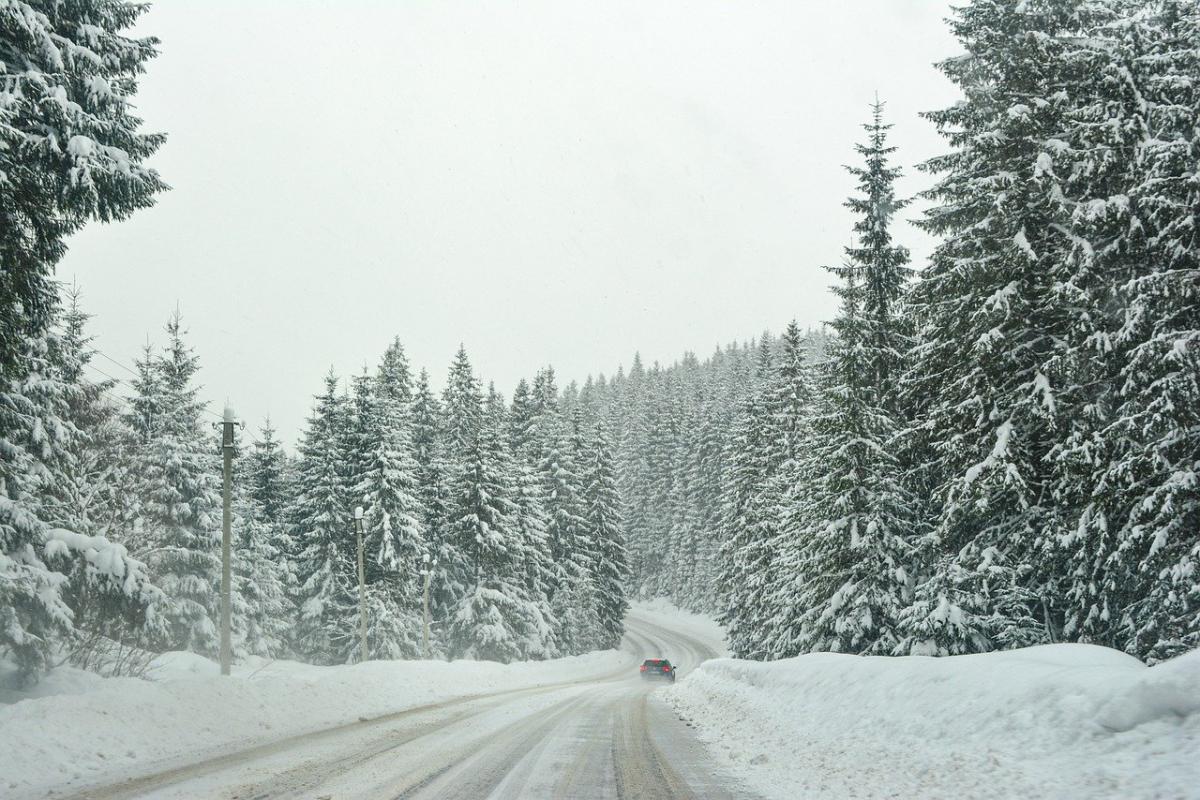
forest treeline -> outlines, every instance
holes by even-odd
[[[413,376],[401,343],[394,341],[375,367],[343,381],[329,374],[293,456],[288,455],[268,422],[248,441],[234,429],[232,636],[234,656],[292,657],[316,664],[349,663],[363,658],[359,641],[360,598],[366,607],[368,658],[468,657],[503,661],[541,659],[615,647],[623,634],[628,569],[614,459],[604,427],[578,413],[564,413],[552,370],[519,385],[510,404],[479,379],[460,348],[440,393],[432,391],[427,371]],[[56,655],[103,666],[132,648],[150,651],[177,649],[217,656],[222,521],[220,424],[197,398],[199,361],[188,345],[179,315],[168,321],[164,347],[148,346],[124,379],[99,378],[78,292],[72,291],[40,378],[49,421],[61,432],[28,500],[47,538],[44,582],[58,593],[59,617],[30,614],[39,635],[10,645],[23,667],[34,673]],[[359,595],[355,517],[361,508],[366,591]],[[425,571],[429,572],[430,640],[423,643]],[[70,573],[53,569],[71,548],[83,555]]]
[[[925,115],[947,139],[948,152],[920,166],[937,177],[919,224],[939,241],[928,263],[912,273],[905,248],[893,240],[895,159],[878,106],[852,169],[859,191],[846,204],[858,220],[843,262],[831,270],[841,305],[827,347],[813,347],[793,326],[776,342],[764,336],[756,353],[719,354],[700,366],[690,361],[648,376],[617,413],[631,560],[643,589],[722,616],[738,656],[772,659],[819,650],[879,654],[953,654],[1060,641],[1095,642],[1156,662],[1200,645],[1200,63],[1200,5],[1169,0],[1024,2],[973,0],[949,21],[965,52],[938,65],[964,95],[954,106]]]
[[[481,382],[461,349],[436,391],[427,372],[413,373],[397,340],[367,372],[324,382],[292,456],[268,427],[243,433],[236,477],[236,650],[336,664],[356,658],[357,577],[354,570],[353,508],[364,507],[371,658],[419,655],[423,568],[429,563],[435,655],[539,659],[616,644],[628,596],[665,596],[723,619],[735,655],[772,659],[811,651],[942,655],[1063,641],[1099,642],[1156,662],[1200,643],[1200,6],[1180,0],[970,0],[949,19],[964,52],[938,66],[963,94],[954,106],[925,115],[945,137],[945,153],[919,166],[935,178],[918,223],[938,241],[927,263],[913,266],[894,225],[905,206],[883,106],[876,103],[853,162],[855,236],[829,274],[841,306],[826,330],[786,329],[669,365],[643,364],[562,388],[548,367],[505,397]],[[161,348],[148,348],[121,379],[99,377],[77,294],[62,301],[51,274],[70,234],[91,219],[117,220],[151,203],[164,184],[144,163],[163,139],[143,132],[127,101],[156,42],[122,35],[142,7],[118,2],[88,7],[87,46],[78,41],[83,5],[26,14],[0,8],[0,43],[25,61],[22,73],[0,72],[0,326],[0,650],[30,677],[65,657],[102,668],[149,648],[215,649],[219,455],[211,414],[197,398],[197,359],[176,316]]]

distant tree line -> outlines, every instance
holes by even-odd
[[[439,399],[424,370],[414,379],[401,343],[394,341],[376,367],[343,383],[329,374],[293,458],[286,454],[269,422],[252,443],[238,442],[233,498],[235,545],[232,617],[235,656],[291,657],[325,665],[359,660],[359,600],[354,512],[363,509],[369,658],[422,657],[423,571],[430,569],[431,656],[498,660],[541,659],[615,647],[623,635],[628,567],[615,463],[604,426],[577,405],[564,404],[550,368],[519,384],[510,405],[491,386],[484,392],[464,350],[458,351]],[[59,323],[45,335],[53,347],[37,401],[58,409],[52,423],[72,435],[48,445],[26,508],[36,516],[47,555],[67,557],[67,545],[80,548],[74,567],[51,559],[35,565],[45,584],[61,589],[60,608],[14,603],[11,610],[31,634],[8,645],[33,672],[81,638],[94,648],[97,633],[115,646],[184,650],[214,656],[218,647],[221,513],[219,437],[197,396],[197,363],[177,314],[168,323],[164,348],[147,347],[124,383],[129,397],[118,395],[118,383],[84,370],[95,358],[76,291],[71,292]],[[87,588],[99,575],[114,595],[109,615],[93,619]]]
[[[939,177],[920,225],[941,240],[916,281],[890,231],[900,202],[881,107],[877,106],[852,171],[859,189],[847,204],[857,218],[854,241],[833,273],[841,306],[826,343],[790,327],[778,341],[763,336],[754,354],[747,347],[636,376],[631,396],[615,404],[630,547],[642,591],[721,613],[737,655],[768,659],[821,650],[881,654],[953,654],[1060,641],[1096,642],[1154,662],[1200,645],[1200,123],[1200,4],[1168,0],[974,0],[955,12],[951,24],[965,52],[939,66],[963,91],[960,103],[927,115],[950,144],[948,152],[921,166]]]
[[[964,95],[956,105],[926,115],[946,138],[947,152],[921,166],[936,177],[921,224],[939,243],[917,273],[891,232],[902,203],[882,105],[876,105],[853,168],[855,236],[832,273],[841,308],[826,331],[786,330],[666,366],[643,364],[560,389],[548,368],[506,398],[481,382],[461,349],[439,393],[424,372],[414,376],[397,341],[369,372],[325,381],[294,457],[265,425],[237,462],[234,619],[237,651],[339,664],[357,657],[353,508],[364,507],[371,658],[413,657],[420,652],[421,570],[430,563],[435,654],[445,657],[544,658],[617,643],[628,590],[719,614],[738,656],[773,659],[811,651],[942,655],[1069,640],[1108,644],[1152,662],[1200,645],[1200,7],[1189,0],[969,0],[949,21],[965,52],[939,65]],[[128,102],[156,41],[122,35],[145,7],[116,0],[62,5],[16,2],[0,13],[0,489],[0,653],[29,678],[65,657],[100,666],[96,652],[178,648],[214,653],[220,517],[216,439],[197,394],[198,363],[175,316],[162,349],[148,347],[122,380],[100,380],[77,293],[61,298],[51,276],[68,235],[90,220],[117,220],[151,203],[164,184],[144,163],[163,137],[144,133]]]

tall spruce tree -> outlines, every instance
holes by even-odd
[[[162,134],[144,134],[131,102],[147,62],[157,54],[154,37],[131,38],[127,32],[147,8],[145,4],[123,0],[62,4],[13,1],[0,8],[0,48],[6,66],[0,74],[0,206],[0,340],[0,379],[17,380],[31,373],[36,361],[25,348],[48,333],[58,305],[52,270],[66,252],[66,239],[91,220],[110,221],[127,218],[134,210],[152,205],[156,194],[166,188],[158,173],[144,165],[165,139]]]
[[[1089,319],[1076,330],[1067,364],[1089,389],[1082,415],[1072,421],[1072,435],[1061,450],[1056,502],[1070,513],[1058,538],[1066,555],[1067,572],[1056,592],[1068,598],[1062,635],[1115,646],[1154,661],[1196,645],[1200,620],[1200,596],[1190,576],[1200,569],[1200,548],[1192,534],[1200,518],[1198,364],[1197,262],[1195,165],[1198,145],[1197,48],[1200,44],[1200,13],[1194,5],[1171,2],[1135,3],[1112,0],[1097,5],[1095,29],[1071,54],[1088,80],[1076,92],[1082,97],[1068,141],[1075,165],[1060,163],[1063,157],[1047,158],[1076,200],[1071,261],[1077,272],[1075,303],[1093,310]]]
[[[531,622],[534,612],[525,593],[510,465],[503,446],[503,401],[492,390],[489,397],[488,412],[480,415],[479,425],[456,474],[450,530],[465,569],[464,584],[451,620],[449,637],[451,654],[508,663],[519,658],[530,649]]]
[[[547,522],[542,485],[538,469],[540,450],[536,426],[536,416],[527,382],[523,378],[516,388],[507,418],[508,446],[513,468],[515,523],[520,539],[525,590],[533,606],[535,635],[531,635],[530,658],[550,658],[558,654],[558,633],[560,624],[551,607],[550,594],[556,576],[546,532]]]
[[[1156,662],[1200,646],[1200,538],[1195,534],[1200,528],[1200,223],[1200,86],[1200,8],[1194,3],[1171,0],[1158,5],[1154,46],[1141,57],[1154,105],[1150,115],[1146,172],[1139,190],[1151,232],[1148,243],[1153,265],[1134,278],[1135,293],[1120,334],[1130,356],[1122,373],[1122,402],[1118,413],[1143,446],[1125,474],[1138,476],[1132,485],[1127,559],[1137,559],[1139,584],[1148,587],[1131,605],[1121,643],[1127,651]]]
[[[272,463],[279,444],[272,439],[266,443],[259,442],[250,458],[235,460],[232,501],[234,542],[232,557],[233,581],[231,603],[232,608],[233,650],[235,656],[256,655],[269,658],[279,658],[290,654],[290,637],[296,610],[292,600],[295,584],[290,551],[280,550],[280,542],[290,542],[290,537],[282,531],[282,521],[271,517],[264,509],[264,503],[255,497],[255,490],[270,485],[270,467],[264,473],[258,469]],[[280,498],[261,491],[258,495],[273,503]],[[241,450],[240,436],[235,428],[235,447]],[[255,473],[266,481],[258,484]],[[271,431],[268,423],[263,430]]]
[[[596,424],[586,461],[585,478],[585,511],[586,535],[592,544],[593,554],[590,575],[596,594],[596,607],[601,638],[596,644],[600,649],[618,647],[624,632],[624,618],[629,606],[627,596],[629,570],[621,512],[612,454],[602,425]]]
[[[773,549],[775,542],[777,508],[764,497],[764,489],[775,477],[778,465],[773,459],[779,454],[775,433],[774,395],[769,382],[774,368],[770,337],[764,334],[757,349],[754,372],[755,390],[742,401],[730,440],[729,460],[731,475],[723,501],[726,535],[721,547],[722,567],[720,576],[721,610],[720,619],[725,625],[732,654],[744,658],[764,658],[767,652],[764,632],[768,630],[773,614],[771,603]]]
[[[893,194],[898,171],[889,164],[894,149],[885,142],[889,126],[882,121],[882,103],[875,102],[866,143],[857,147],[865,165],[851,168],[860,192],[846,203],[856,215],[857,245],[846,248],[846,265],[830,270],[843,281],[834,288],[841,299],[841,313],[831,326],[837,335],[829,347],[821,374],[821,409],[812,418],[803,458],[797,446],[792,457],[808,462],[800,469],[785,530],[787,541],[779,605],[783,616],[773,655],[782,656],[813,650],[889,654],[898,646],[898,618],[911,599],[909,536],[915,524],[914,508],[903,482],[902,465],[893,451],[900,426],[895,414],[898,403],[896,380],[910,341],[899,309],[909,276],[907,250],[892,243],[890,228],[896,210],[904,206]],[[793,333],[785,336],[785,352],[796,350]]]
[[[196,398],[200,387],[193,382],[199,368],[198,359],[186,344],[180,314],[174,314],[167,324],[168,343],[150,366],[156,378],[149,385],[158,396],[148,404],[159,409],[152,435],[136,452],[135,478],[141,498],[140,514],[145,531],[145,561],[170,602],[165,611],[169,647],[210,655],[217,653],[217,613],[220,564],[217,550],[220,539],[220,503],[217,456],[211,437],[202,429],[200,417],[205,405]]]
[[[83,326],[86,318],[73,299],[60,331],[37,336],[21,335],[22,379],[0,370],[0,657],[17,665],[19,682],[34,682],[63,648],[76,655],[75,645],[83,638],[97,635],[124,642],[141,643],[140,634],[161,632],[159,612],[166,600],[151,583],[145,566],[109,537],[117,532],[123,490],[113,449],[126,440],[114,409],[104,395],[107,386],[88,383],[81,370],[91,356]]]
[[[462,516],[465,512],[468,472],[481,467],[486,461],[479,439],[483,423],[483,397],[481,387],[464,347],[460,345],[449,370],[443,393],[440,424],[447,472],[447,512],[446,533],[438,558],[438,610],[446,615],[446,622],[457,613],[461,599],[475,581],[475,567],[470,554],[471,544],[464,531]]]
[[[346,434],[346,484],[351,506],[363,509],[365,574],[368,596],[368,646],[373,657],[415,657],[419,650],[419,595],[416,579],[418,564],[423,548],[419,526],[415,471],[407,422],[398,398],[380,378],[365,372],[355,377]]]
[[[424,552],[430,559],[431,612],[435,622],[435,634],[441,629],[441,623],[448,614],[449,592],[450,543],[447,532],[449,513],[449,470],[442,431],[442,414],[440,404],[431,389],[428,372],[423,369],[419,374],[411,407],[413,448]]]
[[[1047,146],[1058,141],[1077,102],[1078,64],[1065,57],[1072,42],[1087,31],[1083,4],[1045,1],[1015,4],[1000,0],[977,0],[957,10],[950,25],[967,52],[938,66],[962,90],[966,101],[928,115],[951,144],[951,153],[930,160],[923,168],[942,176],[928,195],[934,204],[921,224],[941,240],[913,293],[911,305],[921,327],[905,392],[923,406],[917,436],[934,442],[933,528],[922,544],[922,570],[914,604],[904,614],[903,648],[912,653],[957,653],[1048,641],[1043,578],[1047,556],[1046,530],[1053,528],[1051,455],[1061,433],[1058,421],[1075,416],[1078,393],[1072,377],[1055,371],[1080,309],[1060,296],[1073,279],[1068,262],[1070,212],[1066,198],[1045,170]]]
[[[325,391],[317,396],[299,447],[300,458],[297,473],[297,497],[291,513],[292,534],[298,550],[299,618],[295,633],[294,649],[312,663],[327,664],[346,663],[355,657],[358,620],[351,513],[345,485],[344,429],[347,424],[346,402],[338,393],[338,378],[331,372],[325,379]]]

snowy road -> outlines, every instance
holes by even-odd
[[[677,663],[682,676],[716,653],[711,645],[687,633],[671,630],[643,613],[630,614],[623,649],[631,654],[628,668],[583,680],[564,675],[562,684],[465,697],[308,734],[73,795],[77,798],[238,798],[453,798],[714,798],[747,797],[748,793],[714,772],[704,750],[687,728],[653,692],[660,684],[646,684],[637,676],[635,663],[644,657],[664,655]]]

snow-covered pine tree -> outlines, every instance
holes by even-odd
[[[574,450],[574,427],[571,421],[564,419],[559,407],[559,398],[553,370],[546,367],[535,376],[529,404],[530,419],[526,426],[530,440],[526,451],[537,454],[536,473],[541,483],[540,494],[545,520],[545,534],[549,556],[546,593],[551,603],[551,615],[558,623],[557,649],[565,655],[592,650],[591,639],[581,633],[583,625],[593,632],[598,629],[588,621],[595,616],[595,607],[586,605],[595,598],[583,584],[590,579],[591,555],[584,533],[582,484]]]
[[[723,521],[721,499],[726,481],[726,444],[729,414],[722,409],[719,401],[714,398],[706,402],[701,410],[692,472],[689,484],[695,505],[695,522],[698,532],[694,585],[684,587],[686,595],[680,604],[701,613],[713,614],[719,610],[718,584],[719,552]]]
[[[830,270],[843,281],[833,288],[841,299],[841,312],[832,325],[836,338],[829,344],[821,376],[819,413],[794,420],[792,437],[809,439],[802,449],[795,445],[791,455],[800,465],[785,523],[779,606],[783,616],[772,654],[778,657],[813,651],[889,654],[897,647],[898,618],[911,599],[909,538],[915,524],[913,504],[903,483],[903,469],[893,450],[900,425],[893,410],[898,406],[896,380],[910,342],[900,307],[909,277],[907,250],[892,242],[890,227],[895,211],[903,206],[893,195],[898,170],[888,165],[894,148],[887,146],[882,103],[875,102],[866,143],[857,147],[865,165],[849,169],[857,177],[859,193],[846,203],[856,215],[857,245],[846,248],[846,265]],[[784,365],[802,359],[794,325],[784,337]],[[787,395],[805,392],[803,379],[789,378],[800,388]]]
[[[1086,312],[1078,315],[1057,363],[1057,374],[1070,376],[1080,396],[1066,399],[1078,412],[1063,422],[1064,434],[1053,452],[1054,477],[1051,531],[1058,559],[1043,574],[1050,631],[1066,639],[1116,644],[1128,599],[1137,593],[1136,569],[1119,556],[1123,534],[1118,520],[1125,517],[1122,475],[1105,476],[1128,445],[1113,424],[1124,353],[1115,344],[1132,277],[1151,260],[1146,248],[1147,222],[1141,219],[1141,198],[1134,198],[1147,126],[1143,79],[1135,51],[1145,48],[1145,28],[1132,19],[1098,18],[1093,29],[1063,54],[1085,79],[1073,89],[1078,99],[1058,143],[1045,149],[1041,171],[1074,205],[1071,223],[1072,246],[1064,255],[1073,273],[1067,301]],[[1097,15],[1118,10],[1116,2],[1092,3]]]
[[[591,541],[594,553],[590,570],[591,582],[595,590],[598,623],[602,636],[596,644],[598,649],[617,648],[624,633],[624,618],[629,606],[627,596],[629,573],[620,499],[617,488],[613,459],[603,425],[596,423],[586,460],[585,477],[585,514],[586,536]]]
[[[464,588],[457,601],[450,625],[449,639],[451,655],[505,662],[521,659],[531,648],[529,640],[539,633],[530,627],[536,612],[525,593],[515,505],[513,501],[512,467],[503,446],[503,402],[493,390],[489,393],[488,412],[480,415],[478,428],[456,473],[449,532],[465,567]]]
[[[463,495],[467,472],[478,466],[481,456],[479,437],[483,422],[483,397],[480,384],[464,347],[460,345],[449,370],[443,393],[440,424],[441,440],[446,467],[447,503],[446,533],[438,553],[438,573],[436,577],[437,609],[446,615],[442,620],[449,622],[457,612],[460,600],[475,580],[474,566],[463,546],[465,540],[456,531],[462,531],[460,516],[463,512]]]
[[[1046,0],[975,0],[956,10],[950,25],[967,52],[938,65],[964,92],[965,101],[927,115],[949,141],[952,151],[922,166],[942,177],[928,195],[934,202],[922,226],[943,238],[912,294],[911,305],[921,327],[905,389],[914,406],[925,405],[912,439],[934,442],[934,527],[922,544],[922,573],[914,603],[904,615],[904,651],[942,655],[1049,641],[1043,585],[1047,542],[1043,535],[1056,519],[1049,509],[1052,484],[1051,454],[1061,434],[1057,422],[1074,417],[1072,378],[1054,372],[1081,310],[1062,295],[1074,278],[1068,261],[1070,209],[1055,178],[1046,172],[1047,148],[1055,147],[1077,102],[1076,64],[1065,56],[1072,42],[1087,31],[1084,4]]]
[[[286,456],[278,439],[276,430],[268,417],[259,429],[259,434],[246,458],[246,465],[243,472],[248,498],[257,504],[257,510],[263,521],[269,524],[278,524],[285,521],[287,510],[290,506],[292,489],[288,483]]]
[[[419,506],[422,512],[421,525],[425,551],[430,557],[431,579],[431,615],[434,622],[434,634],[442,630],[442,621],[448,616],[450,582],[448,569],[451,564],[447,526],[449,511],[449,473],[441,427],[442,412],[440,404],[431,389],[428,372],[423,369],[419,374],[411,407],[413,453],[415,462]]]
[[[617,449],[619,462],[618,485],[624,509],[633,593],[649,579],[651,558],[647,552],[650,521],[652,514],[650,491],[653,482],[648,446],[649,434],[647,377],[639,354],[635,355],[627,377],[618,372],[619,391],[614,404],[614,414],[619,420],[614,427],[619,436]]]
[[[247,533],[262,556],[272,558],[274,567],[273,580],[280,581],[288,610],[284,616],[290,626],[296,615],[295,603],[299,593],[297,566],[299,554],[289,523],[289,515],[296,496],[293,471],[277,437],[277,433],[268,418],[263,423],[250,451],[235,463],[235,471],[243,498],[243,515],[255,529]],[[275,654],[286,652],[290,639],[288,635],[281,646],[271,644]],[[263,607],[270,607],[270,603],[263,602]],[[263,597],[271,593],[264,589]]]
[[[0,380],[22,380],[34,365],[26,347],[47,333],[58,304],[51,272],[66,250],[65,239],[91,220],[117,221],[150,204],[166,184],[143,163],[163,143],[163,135],[139,133],[141,123],[130,101],[147,61],[156,55],[156,38],[131,38],[126,34],[148,6],[125,0],[55,4],[17,0],[0,6],[0,52],[4,53],[0,76],[0,210],[0,352]]]
[[[479,379],[475,375],[464,347],[460,345],[449,370],[442,398],[442,427],[447,458],[451,464],[461,464],[475,447],[477,435],[482,424],[483,400]]]
[[[91,220],[115,221],[150,203],[165,184],[143,163],[162,142],[162,135],[139,133],[140,123],[128,101],[136,91],[136,79],[155,52],[156,40],[122,35],[145,9],[143,4],[118,1],[65,6],[15,2],[0,7],[0,50],[5,54],[0,72],[0,240],[0,459],[0,572],[4,573],[0,646],[13,650],[26,678],[40,670],[52,642],[71,631],[71,615],[63,600],[63,570],[83,572],[94,585],[112,587],[124,568],[131,599],[138,600],[145,578],[120,547],[98,537],[44,525],[33,500],[43,485],[45,465],[71,434],[68,426],[60,424],[64,387],[49,361],[52,340],[47,336],[59,305],[51,271],[66,251],[65,239]]]
[[[141,457],[160,432],[163,419],[161,377],[156,367],[157,355],[149,339],[142,349],[141,357],[134,361],[135,376],[130,384],[134,394],[128,398],[123,418],[126,427],[133,433],[133,444],[127,455],[126,500],[123,505],[124,523],[123,543],[133,552],[140,553],[150,549],[150,531],[146,528],[146,516],[142,512],[144,501],[142,494],[144,461]]]
[[[547,419],[545,414],[541,420],[545,423],[540,436],[541,455],[539,463],[543,502],[547,518],[547,538],[552,562],[557,570],[550,592],[552,600],[560,587],[584,580],[588,577],[589,563],[586,544],[583,540],[584,523],[581,493],[582,482],[567,441],[561,433],[560,419]]]
[[[1084,288],[1090,289],[1091,327],[1078,330],[1070,362],[1092,389],[1082,426],[1063,453],[1064,470],[1055,499],[1078,513],[1078,520],[1060,535],[1071,567],[1064,635],[1119,647],[1154,662],[1200,644],[1200,591],[1193,576],[1200,570],[1200,547],[1194,533],[1200,521],[1200,280],[1196,215],[1200,200],[1195,168],[1200,152],[1200,11],[1194,3],[1109,1],[1098,5],[1097,27],[1072,53],[1088,81],[1078,92],[1087,100],[1075,115],[1070,145],[1077,166],[1069,170],[1054,166],[1070,179],[1068,195],[1078,198],[1071,231],[1078,243],[1071,254]]]
[[[811,406],[814,392],[807,357],[807,344],[797,322],[793,320],[787,326],[779,342],[779,353],[774,380],[771,388],[773,423],[776,438],[771,446],[779,451],[771,456],[778,465],[781,472],[798,458],[808,439],[807,423],[811,415]]]
[[[48,464],[51,473],[41,502],[45,521],[51,525],[81,533],[119,539],[125,519],[127,456],[137,441],[122,421],[119,401],[113,394],[117,381],[109,379],[92,380],[84,371],[95,355],[86,327],[90,315],[81,308],[79,288],[73,287],[66,291],[66,306],[57,324],[58,334],[52,341],[52,358],[66,388],[64,421],[75,431]]]
[[[398,412],[407,412],[408,406],[413,400],[413,383],[411,370],[408,359],[400,339],[396,337],[384,353],[377,374],[377,392],[379,396],[387,398],[398,404]]]
[[[771,453],[778,453],[775,431],[774,396],[769,382],[773,371],[771,338],[764,333],[757,350],[754,372],[755,389],[743,401],[735,420],[728,457],[730,476],[723,499],[725,539],[721,545],[721,568],[719,579],[721,602],[720,619],[726,628],[731,652],[739,658],[764,658],[769,625],[773,616],[770,593],[777,505],[764,504],[763,490],[774,477],[777,465],[772,463]]]
[[[254,451],[248,459],[234,459],[232,510],[233,549],[232,554],[233,581],[231,601],[232,615],[233,653],[238,659],[247,655],[277,658],[290,654],[289,641],[295,617],[295,609],[291,597],[294,587],[294,576],[290,554],[279,549],[282,524],[264,511],[264,503],[255,498],[255,489],[270,488],[274,454],[282,455],[269,432],[273,433],[268,422],[263,429],[269,441],[256,443]],[[270,491],[260,491],[259,496],[272,503],[282,498],[272,497]],[[235,446],[241,451],[240,432],[235,428]],[[255,477],[265,479],[260,485]]]
[[[299,583],[299,617],[293,647],[297,653],[312,663],[325,664],[347,663],[356,657],[358,627],[353,523],[344,483],[345,456],[342,450],[347,411],[344,399],[338,394],[338,378],[331,372],[325,379],[325,391],[317,396],[299,447],[300,459],[297,472],[297,496],[291,514],[291,531],[298,551],[297,576]]]
[[[1159,32],[1152,50],[1145,55],[1149,92],[1153,99],[1144,184],[1138,188],[1152,232],[1148,241],[1154,267],[1139,274],[1121,340],[1129,352],[1118,417],[1129,422],[1144,447],[1133,472],[1141,477],[1131,498],[1130,544],[1138,559],[1138,571],[1149,587],[1130,607],[1128,633],[1121,643],[1127,651],[1152,661],[1163,660],[1200,646],[1200,491],[1200,223],[1200,53],[1200,5],[1170,0],[1159,5]]]
[[[129,458],[137,441],[122,419],[119,401],[113,393],[116,380],[93,381],[84,370],[95,354],[85,327],[90,316],[81,309],[79,288],[72,286],[66,293],[66,306],[56,326],[58,333],[51,350],[54,366],[64,382],[66,406],[63,421],[71,432],[47,464],[49,475],[42,485],[41,516],[51,528],[67,530],[90,537],[102,537],[112,543],[123,543],[130,516]],[[72,664],[110,674],[131,664],[122,658],[134,648],[142,650],[161,637],[161,595],[155,590],[156,608],[148,609],[141,603],[131,603],[105,588],[97,589],[93,579],[94,568],[85,561],[76,564],[65,597],[74,614],[75,635],[71,643],[70,656]]]
[[[560,624],[552,611],[549,596],[556,574],[546,533],[547,521],[538,466],[540,451],[536,426],[536,413],[533,407],[528,383],[522,378],[514,392],[511,408],[507,416],[508,446],[513,468],[515,520],[520,539],[525,590],[536,611],[533,629],[537,634],[531,638],[529,658],[554,658],[558,653],[558,632]]]
[[[373,656],[387,658],[415,657],[420,654],[421,604],[419,566],[424,547],[420,526],[416,464],[412,455],[411,435],[400,393],[391,382],[397,376],[383,367],[394,366],[395,346],[388,352],[377,376],[362,375],[355,379],[350,430],[351,453],[347,456],[351,471],[347,478],[354,504],[363,506],[368,591],[370,595],[369,644]]]
[[[155,379],[149,383],[157,398],[141,398],[158,411],[150,439],[142,444],[135,455],[134,479],[138,487],[147,549],[142,554],[156,582],[166,594],[169,605],[163,612],[168,626],[168,647],[214,656],[218,646],[217,627],[221,506],[217,452],[211,437],[203,429],[200,417],[205,405],[197,399],[199,388],[194,381],[199,366],[197,357],[185,342],[181,316],[176,312],[167,323],[168,344],[152,363]]]
[[[812,455],[811,421],[814,414],[814,388],[809,366],[806,362],[808,346],[798,325],[793,319],[779,339],[773,377],[765,390],[763,409],[771,417],[765,422],[769,433],[763,440],[761,457],[767,477],[761,482],[755,503],[761,508],[759,525],[763,535],[769,537],[759,558],[766,571],[753,579],[761,581],[761,617],[758,636],[763,653],[776,657],[790,649],[786,643],[793,630],[788,621],[796,611],[795,598],[790,591],[799,568],[798,559],[806,558],[810,543],[804,520],[811,508],[812,461],[804,457]]]
[[[80,369],[90,356],[82,325],[86,318],[73,302],[60,333],[28,334],[13,331],[21,342],[11,369],[0,369],[0,657],[18,666],[17,680],[32,683],[65,648],[76,646],[81,637],[93,635],[119,637],[125,641],[141,632],[160,632],[158,611],[165,603],[141,562],[130,557],[124,546],[106,538],[115,496],[101,455],[120,435],[113,435],[115,411],[103,396],[104,388],[87,382]]]

